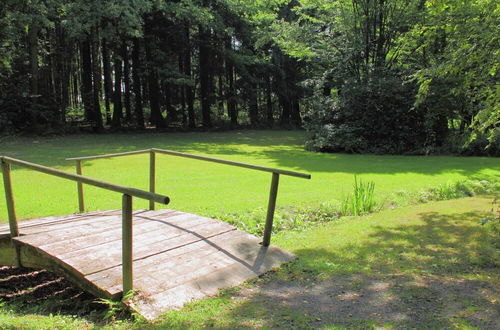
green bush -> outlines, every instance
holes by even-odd
[[[314,95],[309,101],[308,105],[309,111],[305,119],[305,126],[312,134],[311,138],[306,145],[307,149],[329,152],[367,153],[382,153],[399,154],[423,148],[427,139],[427,134],[424,115],[420,110],[413,107],[415,91],[415,85],[405,82],[394,73],[379,73],[363,82],[355,80],[348,80],[336,96],[330,96]]]

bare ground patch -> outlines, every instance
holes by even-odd
[[[340,326],[354,327],[381,326],[385,325],[400,328],[453,328],[464,324],[485,329],[500,329],[499,291],[498,287],[490,283],[481,281],[437,276],[423,276],[411,277],[403,275],[375,276],[350,275],[337,277],[327,280],[306,282],[300,281],[264,281],[256,285],[242,289],[236,298],[263,304],[274,310],[287,309],[303,314],[309,318],[311,327]]]
[[[5,267],[0,267],[0,301],[9,304],[16,312],[27,313],[37,312],[43,314],[56,313],[78,315],[86,315],[90,314],[101,313],[105,308],[96,302],[96,297],[80,289],[62,277],[45,270],[37,270],[26,268]]]

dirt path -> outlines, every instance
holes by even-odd
[[[486,282],[473,281],[462,278],[443,278],[435,276],[419,276],[415,278],[399,275],[380,277],[370,277],[355,275],[339,277],[334,279],[307,283],[296,281],[265,281],[254,286],[242,289],[236,299],[248,300],[255,304],[264,304],[277,311],[281,309],[290,309],[298,313],[302,313],[312,320],[311,327],[339,326],[365,328],[371,324],[393,326],[397,328],[453,328],[468,325],[485,329],[500,329],[500,310],[498,302],[500,292],[498,288]]]

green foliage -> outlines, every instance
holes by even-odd
[[[318,94],[311,98],[307,118],[306,127],[312,134],[311,138],[306,145],[308,149],[331,152],[366,153],[402,153],[423,148],[427,136],[422,113],[412,107],[414,90],[413,85],[404,83],[402,79],[391,75],[381,74],[375,76],[368,82],[360,82],[352,79],[345,82],[337,97],[328,97]]]
[[[317,92],[307,102],[306,128],[313,134],[308,144],[309,149],[332,152],[421,153],[453,152],[474,155],[482,154],[496,156],[500,154],[498,129],[500,120],[498,79],[499,55],[498,21],[500,16],[499,8],[495,0],[478,0],[466,2],[453,0],[426,1],[364,1],[352,0],[329,2],[302,0],[293,8],[298,18],[291,22],[275,22],[276,41],[286,53],[308,62],[311,71],[306,84]],[[453,144],[458,140],[462,142],[458,145]]]
[[[493,243],[496,249],[500,249],[500,197],[500,193],[496,195],[492,202],[491,212],[490,215],[481,221],[481,224],[486,227],[496,236],[496,238]]]
[[[130,317],[130,311],[124,303],[125,301],[134,300],[135,291],[130,291],[125,295],[121,301],[117,301],[109,299],[101,298],[97,299],[97,303],[102,305],[106,307],[105,311],[103,313],[102,317],[105,321],[109,322],[113,322],[119,319],[124,319]],[[132,316],[137,317],[138,315],[134,313]]]
[[[354,189],[353,193],[345,198],[342,202],[340,208],[340,215],[348,215],[357,216],[374,212],[377,208],[377,204],[374,198],[375,182],[363,182],[360,178],[359,182],[356,175],[354,178]]]
[[[500,184],[498,180],[474,179],[468,179],[464,180],[460,180],[454,183],[444,183],[434,186],[425,189],[417,192],[412,192],[401,190],[391,196],[386,203],[387,204],[394,206],[406,205],[414,203],[425,203],[431,201],[435,201],[452,199],[482,195],[498,195],[500,192]]]
[[[441,0],[426,3],[426,20],[419,24],[415,25],[413,33],[419,44],[417,48],[424,56],[420,60],[424,62],[415,74],[420,84],[419,98],[424,100],[438,94],[441,99],[452,101],[443,103],[441,108],[431,109],[441,113],[448,113],[448,118],[460,118],[463,122],[471,142],[476,141],[482,144],[483,153],[486,147],[491,147],[497,150],[488,152],[498,155],[498,150],[500,111],[499,103],[500,97],[498,85],[499,72],[500,44],[498,21],[500,17],[500,9],[497,2],[493,0],[479,0],[466,2],[453,0]],[[429,86],[429,82],[445,81],[446,88],[440,88],[436,84]]]

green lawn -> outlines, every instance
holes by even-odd
[[[303,146],[307,133],[295,131],[238,131],[214,133],[181,133],[80,135],[48,138],[5,138],[0,141],[0,155],[6,155],[69,171],[74,171],[73,163],[65,161],[65,158],[127,151],[155,147],[206,155],[238,161],[311,173],[312,180],[287,177],[281,178],[278,200],[278,206],[304,205],[315,206],[322,202],[341,198],[351,191],[354,174],[376,183],[376,194],[380,200],[388,198],[389,194],[398,191],[415,191],[429,186],[473,177],[497,180],[500,176],[500,160],[495,158],[433,157],[327,154],[304,151]],[[241,214],[266,205],[271,174],[256,171],[162,155],[158,157],[158,176],[157,191],[171,197],[170,208],[207,215],[230,213]],[[15,167],[13,178],[16,207],[19,218],[29,218],[41,216],[73,213],[78,210],[75,183]],[[147,189],[148,177],[148,155],[139,155],[120,158],[89,161],[84,162],[84,174],[119,184]],[[120,208],[121,197],[117,194],[88,186],[86,190],[86,206],[88,210]],[[2,188],[0,194],[0,221],[6,221],[5,203]],[[147,202],[135,199],[135,208],[147,208]]]
[[[454,328],[498,328],[499,273],[498,234],[481,225],[481,220],[491,211],[491,198],[465,198],[465,199],[436,202],[399,208],[361,217],[348,217],[301,232],[284,232],[275,236],[275,244],[296,254],[298,259],[274,272],[236,288],[225,291],[218,296],[191,303],[182,310],[169,312],[151,324],[126,319],[108,324],[110,328],[196,329],[205,327],[224,328],[323,328],[328,329],[351,328],[424,328],[431,329]],[[14,302],[2,303],[0,309],[0,327],[37,328],[93,328],[100,323],[98,315],[74,316],[69,313],[47,315],[51,311],[57,311],[59,306],[69,309],[68,302],[58,302],[58,296],[43,301],[52,308],[42,307],[40,302],[30,302],[29,296]]]

